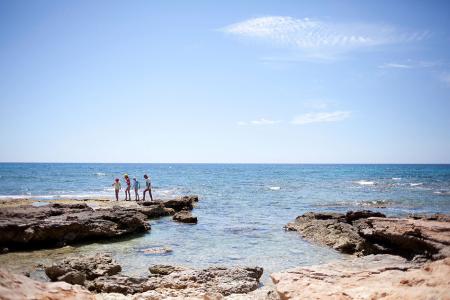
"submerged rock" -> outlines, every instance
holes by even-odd
[[[281,299],[447,299],[450,294],[450,258],[429,263],[421,267],[397,256],[387,255],[371,255],[363,257],[338,261],[327,264],[305,267],[300,267],[277,273],[270,274]]]
[[[192,215],[192,213],[188,211],[179,211],[181,212],[177,212],[173,217],[173,220],[183,223],[187,223],[196,224],[197,222],[197,217]]]
[[[80,204],[65,205],[57,203],[42,207],[24,206],[0,209],[0,247],[17,248],[41,248],[51,246],[62,246],[68,243],[83,241],[91,239],[95,239],[115,237],[138,232],[144,232],[150,230],[150,225],[147,223],[145,215],[135,210],[131,210],[116,206],[109,209],[93,210],[84,203]]]
[[[74,285],[64,282],[39,282],[22,275],[14,274],[0,268],[0,299],[5,300],[22,300],[37,299],[56,300],[60,299],[71,300],[92,300],[96,299],[95,295],[79,285]]]
[[[387,218],[379,213],[368,211],[358,211],[345,214],[327,213],[307,213],[296,218],[296,220],[286,225],[285,229],[298,231],[304,238],[322,245],[326,245],[344,253],[360,255],[377,254],[394,254],[410,259],[421,257],[428,259],[437,259],[450,256],[450,223],[441,215],[435,218],[422,218],[418,219],[406,218]]]

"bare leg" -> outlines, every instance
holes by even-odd
[[[115,190],[115,193],[116,201],[118,201],[119,194],[119,190]]]
[[[149,193],[151,201],[153,201],[152,192],[151,193],[151,188],[149,188]]]
[[[145,194],[148,189],[145,189],[143,192],[143,201],[145,201]]]

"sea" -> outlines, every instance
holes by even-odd
[[[43,263],[50,263],[69,254],[91,254],[97,252],[110,252],[122,266],[124,273],[134,275],[148,274],[148,266],[155,264],[171,264],[197,268],[215,265],[228,266],[260,266],[264,268],[263,282],[268,282],[270,273],[293,267],[323,263],[344,257],[336,251],[304,241],[297,233],[285,231],[283,226],[305,212],[312,211],[345,212],[349,210],[371,209],[392,216],[404,216],[417,213],[450,213],[450,165],[298,164],[156,164],[0,163],[0,200],[27,198],[41,200],[59,199],[114,198],[112,184],[115,178],[122,178],[125,173],[139,181],[144,186],[143,174],[148,174],[152,180],[154,197],[167,199],[183,195],[194,194],[199,196],[199,202],[193,212],[198,218],[198,225],[189,225],[173,222],[170,217],[149,221],[152,229],[147,233],[111,241],[77,245],[56,249],[16,252],[0,255],[0,264],[18,269]],[[164,253],[150,254],[146,249],[170,249]],[[35,277],[44,276],[36,271]]]

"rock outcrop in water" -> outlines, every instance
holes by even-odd
[[[197,224],[197,217],[192,215],[192,213],[188,211],[179,211],[181,212],[177,212],[173,217],[173,220],[183,223]]]
[[[450,222],[440,221],[446,219],[441,217],[437,220],[422,218],[387,218],[380,213],[368,211],[358,211],[345,214],[329,213],[316,213],[310,212],[296,218],[296,220],[286,225],[285,229],[297,231],[306,239],[335,249],[344,253],[360,255],[377,254],[395,254],[411,259],[415,257],[421,257],[427,259],[437,259],[450,256]]]
[[[139,212],[116,206],[110,209],[95,210],[83,203],[70,205],[54,204],[42,207],[24,206],[9,208],[3,208],[0,212],[0,247],[15,248],[57,246],[61,246],[67,243],[77,242],[85,240],[107,238],[121,236],[133,233],[144,232],[150,230],[150,225],[147,223],[145,215]]]
[[[177,212],[193,209],[194,203],[198,201],[198,196],[186,196],[175,199],[140,202],[135,203],[129,202],[109,202],[111,205],[94,209],[86,203],[68,204],[53,203],[45,206],[36,207],[31,205],[11,207],[0,208],[0,249],[16,249],[54,247],[77,242],[110,238],[148,231],[151,227],[146,220],[166,216],[173,215]]]
[[[370,255],[349,260],[342,260],[327,264],[305,267],[300,267],[277,273],[271,274],[271,278],[276,285],[276,289],[281,299],[373,299],[449,299],[450,291],[450,258],[429,263],[421,267],[398,256],[386,255]]]
[[[143,299],[161,299],[169,297],[202,298],[206,295],[226,296],[234,294],[245,294],[256,290],[259,285],[259,280],[263,272],[262,268],[254,267],[234,267],[230,268],[214,267],[199,270],[174,266],[160,265],[150,267],[151,274],[147,277],[134,277],[119,274],[120,267],[108,254],[97,254],[90,256],[68,258],[59,263],[54,264],[45,268],[46,273],[53,280],[61,280],[81,284],[91,291],[98,293],[109,293],[132,294]],[[73,282],[74,273],[78,279],[83,277],[83,281]]]

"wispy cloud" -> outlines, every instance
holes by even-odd
[[[285,16],[268,16],[266,17],[255,18],[232,24],[222,29],[224,32],[235,36],[267,42],[276,46],[294,48],[312,52],[318,55],[325,55],[326,51],[320,51],[318,50],[341,51],[348,51],[358,48],[409,42],[420,41],[426,38],[430,34],[426,31],[418,31],[412,32],[399,29],[391,25],[384,24],[362,23],[333,23],[307,18],[301,19]]]
[[[258,126],[259,125],[272,125],[277,124],[282,122],[279,120],[273,120],[262,118],[261,118],[257,120],[247,121],[241,121],[237,122],[237,125],[241,126],[252,125]]]
[[[351,113],[350,111],[336,111],[332,112],[324,112],[312,113],[308,113],[298,116],[293,119],[291,123],[297,125],[302,125],[311,123],[315,123],[334,122],[342,121],[350,117]]]
[[[408,60],[407,62],[397,63],[395,62],[385,63],[379,66],[379,68],[386,69],[390,68],[403,69],[424,68],[430,68],[435,67],[440,65],[440,63],[436,61],[416,61]]]

